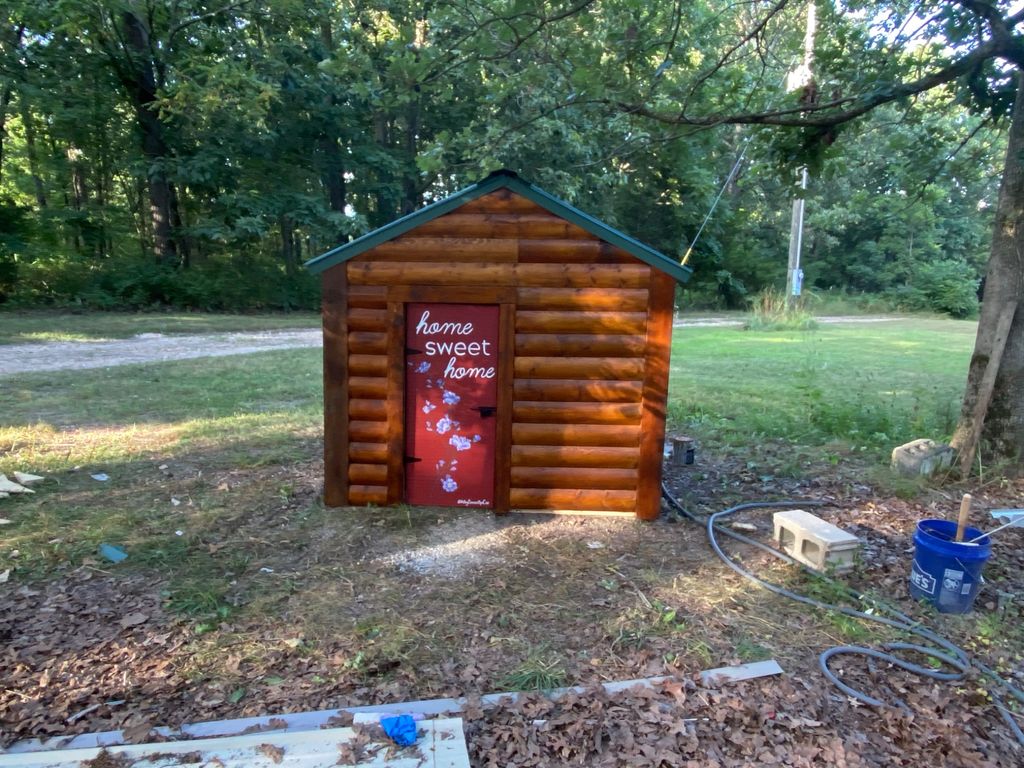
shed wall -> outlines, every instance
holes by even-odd
[[[502,305],[503,340],[498,385],[507,402],[499,402],[496,508],[631,511],[648,518],[657,514],[674,281],[670,277],[509,190],[497,190],[324,272],[326,500],[330,505],[401,502],[403,471],[404,302],[414,301],[490,303]]]

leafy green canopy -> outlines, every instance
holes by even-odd
[[[692,253],[696,276],[686,300],[731,305],[783,278],[793,167],[812,162],[805,268],[812,288],[889,293],[905,304],[968,314],[986,245],[1002,133],[991,123],[1008,105],[1004,75],[990,58],[931,94],[887,97],[925,61],[954,60],[977,46],[968,3],[821,3],[815,55],[815,94],[786,92],[783,82],[800,57],[805,4],[780,1],[739,4],[577,0],[438,3],[274,0],[168,3],[155,0],[14,0],[0,11],[0,207],[0,297],[13,304],[82,302],[103,307],[172,304],[210,308],[291,307],[316,304],[316,283],[299,268],[302,261],[505,166],[666,253],[684,253],[744,147],[747,153]],[[778,132],[755,126],[703,130],[735,112],[767,112],[783,125],[813,98],[823,118],[861,108],[865,99],[883,98],[890,104],[840,135],[834,121]]]

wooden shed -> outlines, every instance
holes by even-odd
[[[658,516],[675,285],[689,276],[689,269],[504,170],[474,185],[309,261],[306,266],[322,275],[325,409],[325,503],[331,506],[404,503],[512,510],[630,512],[646,520]]]

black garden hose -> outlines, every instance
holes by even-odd
[[[888,706],[885,702],[844,683],[829,667],[829,659],[841,655],[859,655],[880,660],[929,679],[951,681],[963,679],[973,666],[1020,702],[1024,703],[1024,691],[1004,679],[989,667],[971,659],[963,650],[896,609],[852,589],[844,583],[831,579],[827,580],[854,601],[867,605],[869,611],[885,611],[891,618],[874,613],[836,605],[794,592],[777,584],[767,581],[748,571],[725,554],[717,539],[718,532],[758,548],[788,563],[797,565],[822,579],[820,574],[806,567],[787,554],[720,525],[720,519],[742,510],[787,507],[823,506],[825,502],[808,500],[762,501],[740,504],[715,513],[704,519],[700,519],[680,505],[663,481],[662,486],[663,496],[674,509],[691,521],[705,526],[711,548],[725,564],[741,576],[774,593],[807,605],[882,624],[917,636],[937,647],[898,642],[887,644],[880,650],[858,646],[839,646],[828,649],[819,656],[819,665],[825,677],[844,693],[861,702],[876,707]],[[894,655],[892,651],[909,651],[935,659],[957,671],[943,672],[921,666]],[[1024,747],[1024,734],[1005,704],[998,690],[992,690],[993,698],[1003,718],[1019,743]],[[909,712],[909,707],[901,701],[896,705]]]

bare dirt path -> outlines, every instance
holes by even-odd
[[[321,329],[314,328],[283,331],[221,333],[198,335],[143,334],[127,339],[99,341],[50,342],[34,344],[19,344],[0,347],[0,376],[32,372],[85,369],[206,357],[236,355],[271,350],[320,346],[322,342]]]
[[[51,342],[0,346],[0,376],[47,371],[76,370],[197,358],[235,355],[272,350],[322,346],[321,329],[312,328],[280,331],[240,332],[189,335],[146,333],[127,339],[95,341]],[[740,326],[744,320],[738,317],[676,318],[675,327],[717,327]],[[818,322],[827,324],[850,323],[874,323],[898,320],[897,316],[831,316],[816,318]]]

